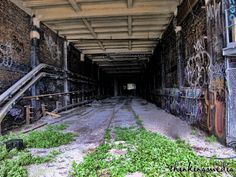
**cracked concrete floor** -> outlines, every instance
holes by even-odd
[[[207,134],[199,129],[195,129],[196,132],[193,136],[192,131],[193,128],[184,121],[177,117],[170,114],[159,108],[155,105],[147,102],[146,100],[140,99],[133,99],[131,104],[134,110],[138,116],[143,120],[144,128],[148,130],[153,132],[157,132],[169,138],[174,140],[179,138],[190,144],[193,149],[198,155],[207,157],[211,157],[215,155],[216,157],[223,158],[232,157],[236,157],[236,152],[232,148],[228,148],[224,146],[217,142],[213,142],[211,143],[206,141]]]
[[[125,98],[119,97],[115,98],[103,100],[99,105],[99,103],[92,104],[92,109],[91,107],[83,108],[86,110],[81,111],[76,114],[76,109],[66,114],[59,119],[56,120],[44,119],[44,122],[52,123],[56,121],[59,124],[64,123],[68,125],[67,129],[64,131],[72,132],[77,135],[75,141],[67,145],[61,146],[56,148],[46,149],[31,149],[31,152],[36,155],[44,155],[53,150],[58,150],[62,153],[53,162],[37,165],[32,165],[28,167],[28,173],[29,177],[64,177],[68,176],[71,169],[72,163],[74,161],[78,163],[82,161],[84,156],[91,150],[95,149],[97,146],[103,142],[105,131],[109,126],[116,127],[122,127],[133,126],[135,125],[135,121],[134,117],[130,116],[131,112],[126,107]],[[84,117],[81,115],[85,113]],[[114,110],[115,114],[112,114]]]
[[[50,149],[31,149],[32,153],[38,155],[44,155],[53,150],[58,150],[62,153],[56,157],[54,162],[37,165],[32,165],[28,167],[28,171],[29,177],[68,177],[71,169],[73,160],[78,163],[82,162],[84,156],[89,152],[94,150],[104,139],[105,130],[108,128],[123,127],[137,127],[136,120],[131,110],[132,108],[142,121],[146,130],[157,132],[171,139],[180,138],[188,142],[199,155],[210,156],[215,155],[219,157],[224,157],[235,156],[236,154],[232,149],[227,148],[216,142],[214,143],[204,142],[206,134],[198,129],[195,135],[191,135],[192,127],[185,122],[174,116],[165,112],[153,104],[149,103],[142,99],[136,98],[117,97],[115,98],[106,99],[100,102],[96,102],[87,107],[77,108],[71,111],[62,114],[61,118],[54,120],[47,118],[40,120],[43,122],[60,124],[65,123],[69,125],[66,131],[75,133],[77,136],[74,142],[70,143],[70,144]],[[135,174],[131,174],[131,176],[140,175],[139,173]]]

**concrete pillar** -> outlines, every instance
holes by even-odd
[[[38,55],[39,47],[39,43],[40,35],[38,31],[40,27],[40,24],[38,20],[34,15],[32,18],[32,28],[30,33],[31,43],[31,66],[33,70],[39,63]],[[31,96],[36,96],[37,94],[37,90],[36,85],[33,85],[31,89]],[[37,106],[36,102],[37,101],[33,100],[31,102],[32,109],[33,108],[35,109]]]
[[[64,92],[67,93],[69,92],[68,77],[67,73],[68,69],[68,50],[67,45],[68,47],[68,43],[65,39],[64,44],[64,69],[63,67],[64,71],[64,78],[65,76],[64,83]],[[65,95],[64,98],[64,106],[67,106],[70,101],[69,95]]]
[[[118,96],[118,82],[116,78],[114,80],[114,96]]]

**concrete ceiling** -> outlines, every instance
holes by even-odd
[[[180,2],[180,0],[11,0],[26,11],[36,15],[37,18],[52,29],[58,32],[61,36],[65,37],[77,47],[80,51],[86,55],[92,60],[100,65],[106,72],[111,74],[124,73],[135,73],[142,72],[145,63],[153,52],[156,44],[169,23],[177,6]],[[106,68],[102,67],[106,64]]]

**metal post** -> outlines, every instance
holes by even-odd
[[[81,97],[82,101],[83,102],[85,98],[84,95],[84,85],[82,85],[82,99]]]
[[[118,96],[118,83],[116,78],[114,78],[114,95],[115,97]]]
[[[32,28],[30,33],[31,43],[31,65],[32,69],[36,67],[39,63],[38,57],[38,53],[39,43],[40,35],[38,31],[38,30],[40,27],[40,23],[36,17],[34,15],[32,18]],[[37,92],[37,90],[36,85],[33,85],[31,89],[31,96],[36,96]],[[32,100],[31,103],[32,108],[35,109],[37,106],[36,100]]]
[[[65,76],[64,83],[64,92],[67,93],[69,92],[68,79],[67,70],[68,72],[68,58],[67,51],[68,53],[67,44],[68,44],[67,41],[64,41],[64,73],[65,71],[64,76]],[[67,106],[69,102],[70,99],[68,95],[65,95],[64,98],[64,106]]]
[[[98,90],[98,96],[99,98],[101,94],[100,93],[101,90],[100,85],[101,87],[100,82],[100,67],[98,67],[98,86],[97,84]]]
[[[161,55],[161,69],[162,73],[161,71],[162,85],[162,89],[166,88],[165,87],[165,62],[164,62],[162,54]]]

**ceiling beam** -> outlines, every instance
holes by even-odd
[[[101,41],[102,40],[122,40],[120,39],[127,40],[134,40],[138,39],[151,40],[155,40],[159,39],[160,35],[162,34],[161,31],[157,32],[134,32],[132,36],[128,36],[128,34],[121,33],[103,34],[99,34],[97,35],[97,39]],[[94,39],[94,37],[90,35],[75,35],[71,34],[73,35],[67,35],[67,39],[70,40],[89,40]]]
[[[82,9],[80,7],[75,0],[68,0],[72,7],[75,11],[76,12],[78,12]]]
[[[129,36],[132,36],[132,32],[147,32],[145,33],[158,32],[163,31],[165,29],[161,26],[149,27],[145,26],[139,27],[133,27],[133,29],[130,29],[129,32]],[[110,28],[105,27],[107,28],[94,28],[96,29],[92,31],[95,33],[103,34],[101,33],[110,34],[114,34],[123,32],[127,32],[127,27],[118,27],[114,28],[108,27]],[[86,29],[81,29],[77,28],[79,29],[75,29],[57,30],[58,32],[59,30],[59,34],[63,35],[67,35],[85,34],[89,34],[91,33],[90,29],[89,31]],[[92,36],[96,36],[98,35],[94,35]],[[91,25],[90,27],[92,28]]]
[[[119,63],[113,64],[115,63],[111,63],[109,64],[99,64],[100,67],[126,67],[135,66],[139,66],[142,65],[140,66],[144,65],[141,63]]]
[[[152,49],[145,49],[141,48],[143,49],[134,49],[130,50],[126,49],[107,49],[106,51],[100,50],[83,50],[82,52],[85,54],[109,54],[113,53],[126,54],[131,54],[135,53],[148,54],[152,53]]]
[[[87,19],[83,18],[82,19],[82,20],[84,24],[90,32],[95,39],[97,39],[97,35],[94,30],[91,26]],[[68,0],[75,12],[78,13],[81,9],[75,0]],[[104,46],[103,45],[100,41],[97,41],[99,46],[104,50],[105,50]]]
[[[97,35],[94,30],[91,26],[87,19],[82,18],[82,20],[85,25],[91,33],[95,39],[96,39],[99,46],[104,50],[105,50],[105,48],[101,42],[101,41],[98,40]]]
[[[132,41],[130,40],[128,44],[129,51],[130,50],[132,50]]]
[[[136,60],[140,61],[144,61],[148,60],[148,58],[144,58],[140,59],[135,58],[131,59],[133,58],[124,58],[122,59],[115,59],[111,61],[115,61],[117,62],[124,61],[138,61]],[[97,59],[89,58],[91,59],[95,62],[109,62],[112,60],[108,59]]]
[[[24,7],[36,9],[39,8],[51,8],[59,6],[64,6],[68,5],[68,2],[64,0],[23,0],[23,3]],[[76,2],[80,4],[81,3],[84,5],[92,5],[105,4],[114,3],[118,1],[116,0],[75,0]],[[180,4],[177,1],[179,0],[151,0],[153,1],[148,0],[150,1],[148,3],[152,3],[152,5],[157,6],[167,6]],[[137,0],[136,5],[142,6],[146,6],[147,2],[143,1],[138,1]],[[131,0],[127,0],[127,7],[132,6],[133,6],[133,1]],[[14,1],[16,1],[15,0],[11,0]],[[20,0],[17,0],[18,1]]]
[[[109,8],[109,6],[105,7],[105,4],[104,7],[99,9],[92,9],[84,11],[75,12],[70,9],[71,8],[60,7],[53,9],[47,9],[49,8],[44,9],[40,9],[36,10],[36,14],[39,18],[40,20],[45,22],[49,21],[60,20],[64,20],[81,18],[102,17],[109,17],[124,16],[124,15],[128,16],[149,15],[160,15],[164,14],[165,15],[169,14],[173,14],[173,9],[153,6],[148,6],[134,7],[130,9],[126,8],[127,9],[121,8]],[[62,13],[57,13],[60,12]]]
[[[132,47],[130,43],[129,47],[126,43],[126,45],[102,45],[107,49],[112,49],[119,48],[123,49],[121,48],[127,48],[128,46],[129,50],[140,48],[153,48],[156,46],[154,45],[132,45]],[[77,47],[82,50],[87,50],[100,49],[99,46],[95,45],[97,46],[90,46],[92,45],[86,46],[75,45],[75,47]]]
[[[106,71],[106,73],[111,74],[136,74],[144,72],[141,70],[137,70],[135,71]]]
[[[127,6],[128,8],[132,8],[133,6],[133,0],[127,0]]]
[[[142,67],[124,67],[126,68],[120,67],[111,67],[113,68],[108,67],[106,68],[101,68],[105,71],[122,71],[137,70],[141,70],[144,68]]]
[[[128,18],[128,33],[130,37],[132,34],[132,17],[130,15]]]

